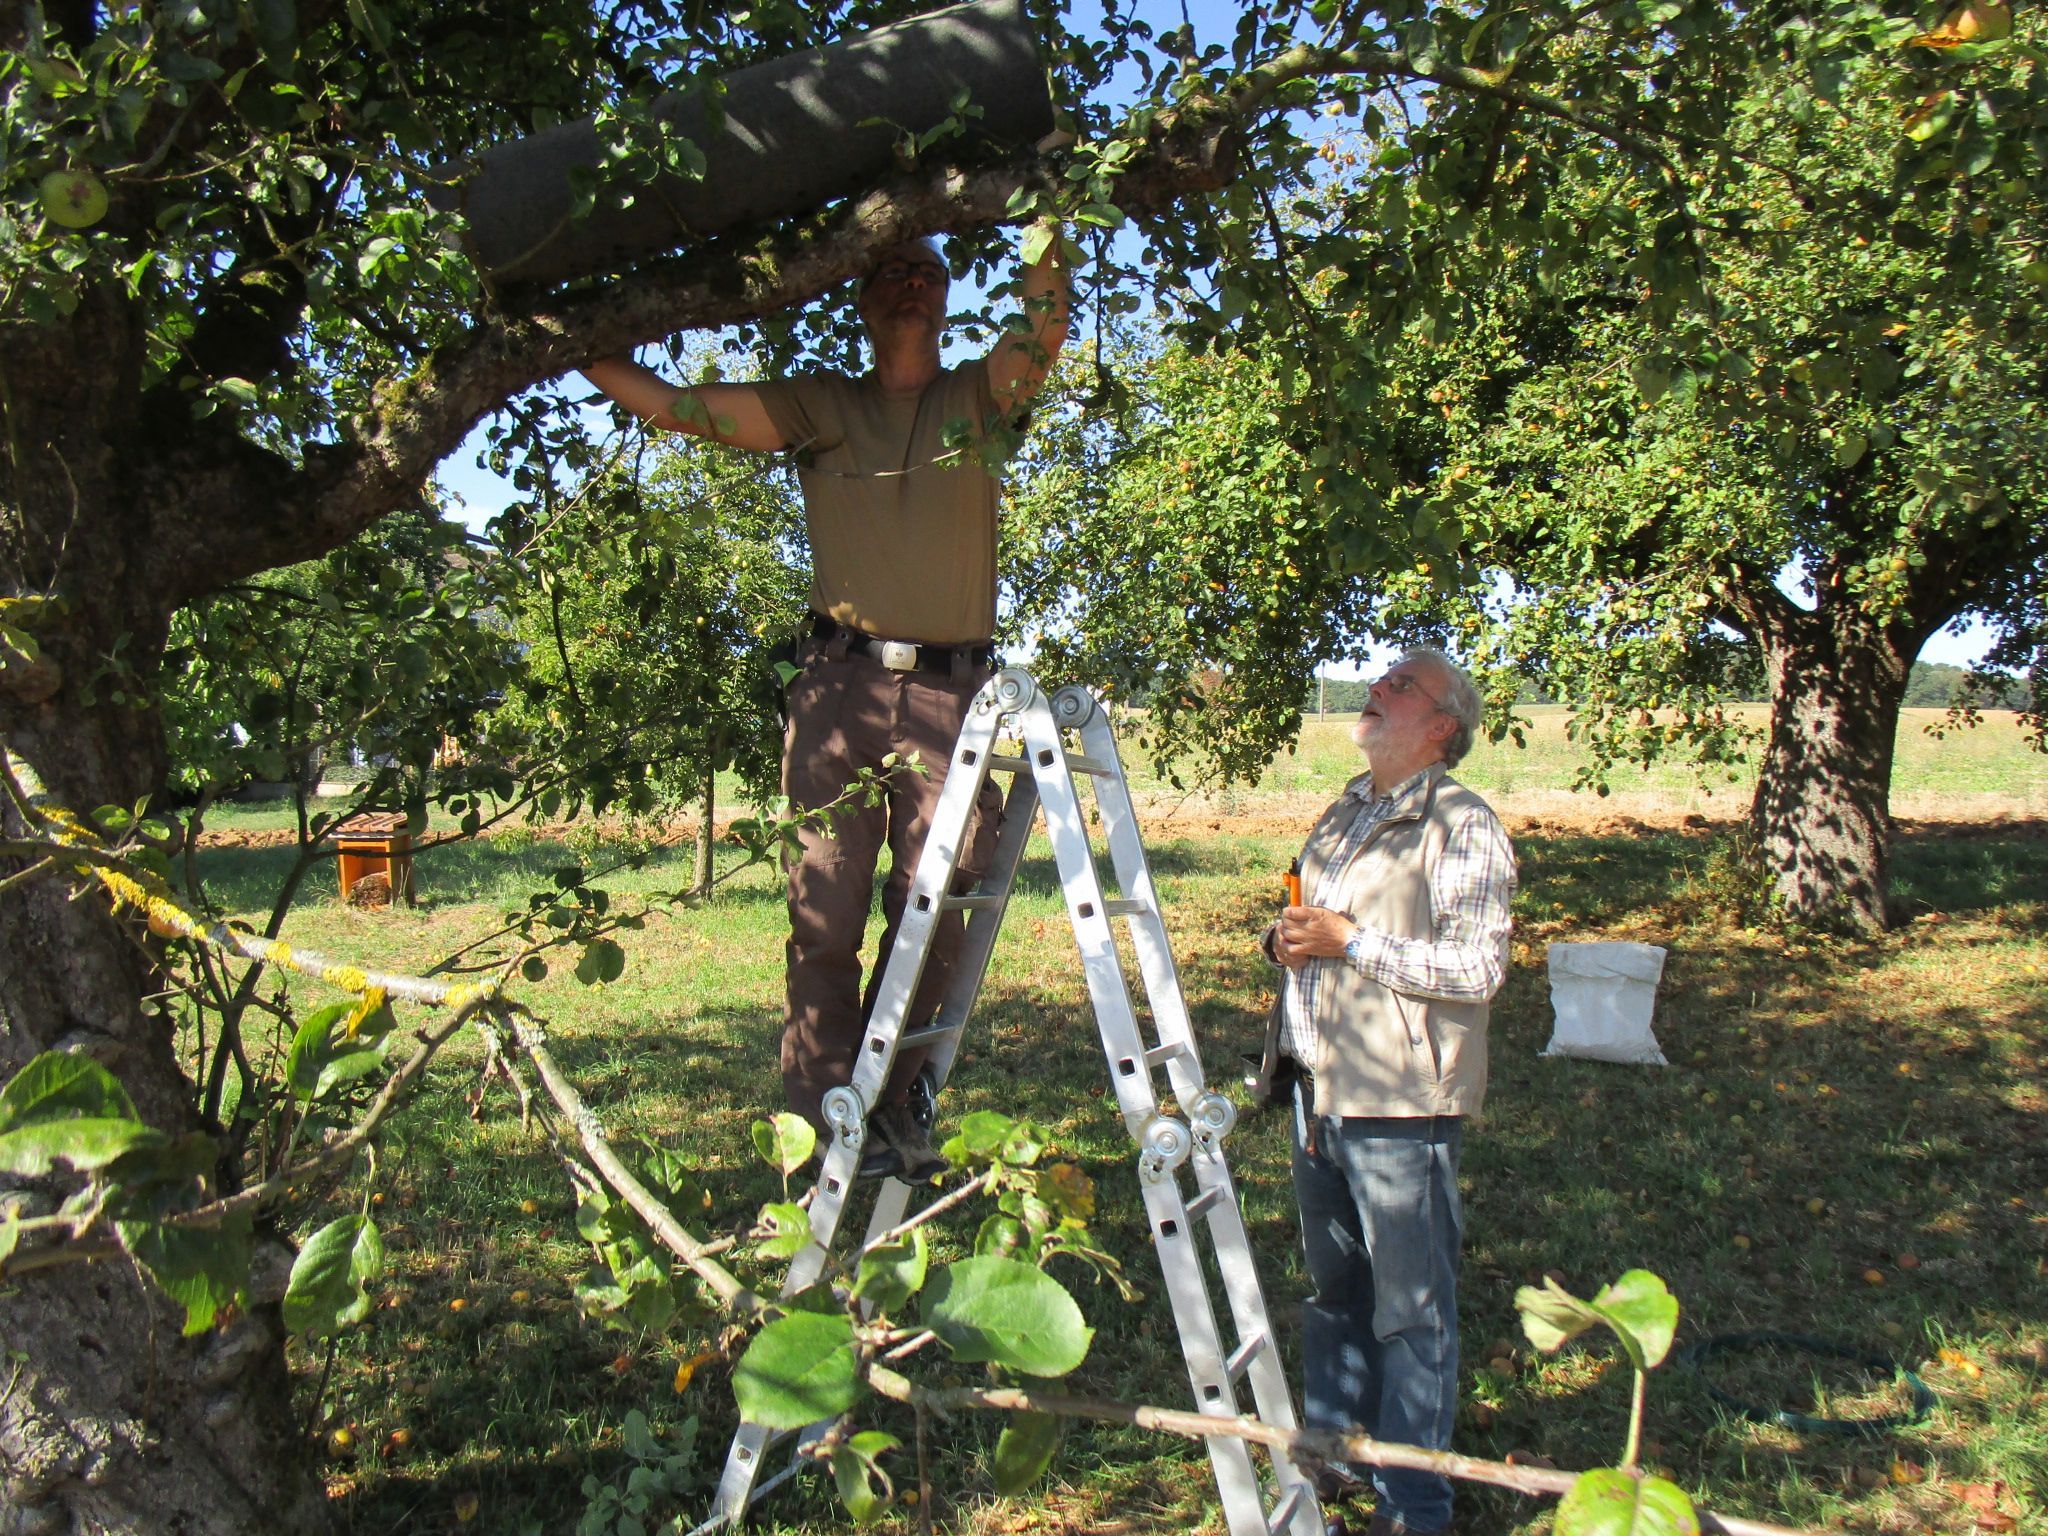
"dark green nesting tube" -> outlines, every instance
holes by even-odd
[[[922,132],[948,118],[961,91],[983,111],[969,133],[1006,148],[1034,145],[1054,130],[1047,73],[1022,0],[972,0],[727,75],[722,132],[712,130],[700,94],[681,91],[656,104],[659,115],[704,152],[708,167],[700,182],[667,177],[637,190],[632,206],[571,219],[570,169],[598,165],[598,141],[590,120],[563,125],[486,151],[474,175],[429,194],[436,206],[465,212],[478,258],[498,281],[550,283],[616,270],[734,227],[770,223],[807,213],[874,184],[893,169],[898,128]]]

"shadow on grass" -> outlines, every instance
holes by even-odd
[[[2048,927],[2048,835],[2026,835],[2028,829],[1969,823],[1961,826],[1927,826],[1901,834],[1894,843],[1892,899],[1895,911],[1906,918],[1929,912],[1962,914],[2003,907],[2027,918],[2037,927]]]

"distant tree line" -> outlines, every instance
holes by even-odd
[[[1979,709],[2020,709],[2026,704],[2026,686],[2023,679],[1995,674],[1981,681],[1974,690],[1970,688],[1971,670],[1941,663],[1916,662],[1912,667],[1902,701],[1903,707],[1945,709],[1957,703],[1968,703]],[[1305,713],[1313,715],[1320,708],[1331,714],[1357,714],[1366,702],[1368,683],[1365,679],[1324,679],[1310,679],[1303,706]],[[1769,698],[1760,681],[1751,686],[1732,688],[1725,697],[1731,702],[1764,703]],[[1517,703],[1544,704],[1559,702],[1532,685],[1524,684]]]

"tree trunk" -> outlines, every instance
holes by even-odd
[[[1916,645],[1846,604],[1775,624],[1760,638],[1771,688],[1771,728],[1750,816],[1760,849],[1788,915],[1814,925],[1876,932],[1888,926],[1890,822],[1888,800],[1901,702]]]
[[[700,820],[695,843],[695,893],[701,897],[709,895],[715,872],[713,819],[715,804],[715,768],[707,764],[702,782]]]
[[[327,1511],[295,1426],[276,1304],[254,1304],[198,1338],[181,1337],[182,1313],[122,1258],[31,1273],[9,1284],[0,1322],[10,1386],[0,1401],[0,1533],[126,1532],[216,1536],[325,1529]],[[147,1121],[170,1132],[190,1131],[196,1123],[191,1089],[178,1068],[168,1017],[139,1001],[156,990],[139,923],[113,917],[107,900],[52,876],[0,896],[0,1078],[9,1078],[37,1053],[52,1049],[89,1053],[119,1077]],[[44,729],[13,740],[59,804],[132,803],[161,779],[161,735],[153,715],[126,710],[93,711],[70,699],[71,709],[51,709]],[[0,1200],[37,1215],[53,1210],[66,1191],[55,1181],[0,1181]],[[258,1273],[290,1262],[281,1242],[258,1240]],[[23,830],[11,806],[4,817],[9,836]]]
[[[183,1315],[124,1258],[30,1272],[7,1283],[0,1305],[0,1534],[124,1532],[219,1536],[326,1529],[326,1504],[294,1425],[278,1307],[255,1302],[200,1337],[182,1338]],[[120,336],[101,335],[110,375],[66,395],[52,373],[1,367],[13,475],[0,485],[0,592],[55,598],[35,632],[43,650],[34,676],[0,675],[0,737],[47,791],[50,804],[85,815],[102,805],[130,806],[161,791],[167,757],[160,717],[151,696],[169,613],[152,517],[181,510],[135,470],[145,456],[118,413]],[[169,1011],[147,1002],[162,984],[141,923],[114,915],[107,897],[53,874],[0,893],[0,1082],[45,1050],[86,1053],[118,1077],[146,1122],[175,1134],[198,1128],[194,1089],[180,1070]],[[76,1181],[0,1176],[0,1209],[52,1213]],[[285,1245],[258,1239],[259,1272],[274,1276]],[[0,796],[0,836],[24,834],[22,814]],[[203,502],[182,506],[195,527],[217,509]],[[23,866],[0,857],[0,880]]]

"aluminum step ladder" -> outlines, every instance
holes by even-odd
[[[1199,1413],[1229,1418],[1240,1414],[1239,1386],[1248,1383],[1256,1416],[1274,1427],[1295,1428],[1294,1407],[1222,1145],[1237,1114],[1229,1099],[1207,1088],[1110,720],[1089,691],[1069,686],[1047,697],[1027,672],[1007,668],[982,687],[962,728],[850,1082],[823,1098],[830,1134],[809,1209],[812,1242],[793,1259],[782,1295],[808,1288],[823,1273],[862,1158],[868,1109],[877,1103],[899,1048],[929,1045],[929,1069],[942,1089],[950,1074],[1038,813],[1042,807],[1119,1108],[1137,1148],[1137,1176]],[[1231,1536],[1323,1536],[1323,1518],[1309,1478],[1286,1456],[1272,1456],[1268,1496],[1246,1440],[1220,1434],[1205,1439]],[[739,1522],[751,1506],[800,1470],[827,1423],[796,1433],[742,1423],[734,1438],[704,1533]],[[945,997],[928,1026],[903,1030],[938,920],[954,910],[967,913],[966,936]],[[980,789],[992,772],[1012,774],[992,866],[972,893],[952,893]],[[1127,921],[1156,1038],[1145,1039],[1114,937],[1116,919]],[[878,1194],[867,1242],[902,1222],[912,1190],[890,1178]],[[1105,895],[1079,784],[1091,781],[1118,894]],[[1226,1342],[1210,1292],[1203,1236],[1227,1305],[1230,1333]],[[792,1440],[788,1464],[763,1476],[770,1454]],[[1161,1071],[1179,1115],[1163,1112],[1156,1077]],[[999,753],[998,742],[1022,740],[1022,756]]]

